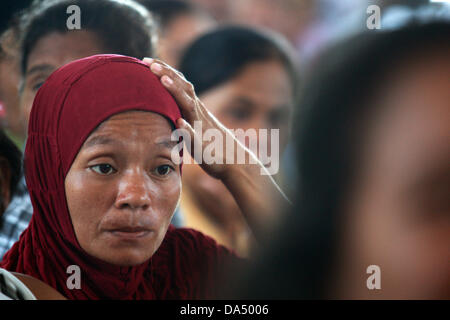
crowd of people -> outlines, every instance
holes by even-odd
[[[0,299],[212,299],[216,298],[307,299],[450,299],[450,173],[448,164],[450,159],[450,6],[426,1],[368,1],[354,8],[353,26],[338,27],[330,23],[327,0],[239,1],[155,0],[33,0],[10,9],[0,39]],[[367,7],[374,4],[382,8],[381,28],[370,29],[366,23]],[[80,9],[80,28],[68,28],[68,7],[75,5]],[[74,265],[79,271],[77,285],[69,286],[68,278]],[[349,6],[350,0],[339,3]]]

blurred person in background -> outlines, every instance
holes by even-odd
[[[398,26],[400,22],[405,21],[410,17],[412,12],[431,11],[437,16],[439,11],[442,7],[448,6],[448,3],[431,2],[430,0],[343,0],[339,1],[331,0],[316,0],[316,14],[314,20],[306,32],[296,45],[304,59],[313,58],[324,48],[342,40],[350,36],[363,32],[367,30],[367,20],[374,12],[366,12],[370,6],[375,5],[380,8],[381,24],[381,28],[385,29],[390,25],[394,24]]]
[[[295,138],[298,153],[300,189],[296,198],[296,210],[288,220],[277,241],[273,240],[271,248],[245,279],[245,288],[237,295],[249,298],[267,298],[450,299],[450,165],[450,23],[448,19],[441,22],[427,22],[413,21],[397,30],[367,32],[328,50],[318,61],[304,90]],[[367,270],[370,265],[379,266],[380,288],[370,290],[367,283],[371,275]]]
[[[19,30],[16,28],[15,17],[19,11],[29,6],[32,0],[18,0],[14,1],[4,1],[0,3],[0,119],[1,125],[7,136],[22,149],[22,144],[25,138],[26,129],[21,120],[18,99],[19,69],[19,38]]]
[[[282,34],[294,44],[301,33],[310,22],[314,15],[315,5],[313,0],[283,0],[279,1],[265,0],[240,0],[240,1],[230,1],[230,19],[235,22],[247,24],[256,27],[263,27],[271,29]]]
[[[214,19],[220,23],[228,22],[230,18],[230,5],[237,2],[232,0],[183,0],[194,3],[200,7],[204,8],[211,14]]]
[[[0,130],[0,229],[3,224],[3,214],[10,202],[17,189],[17,186],[21,177],[22,157],[21,151],[17,147],[6,135],[3,130]]]
[[[216,23],[212,17],[204,10],[194,4],[187,1],[175,0],[139,0],[153,15],[158,25],[158,42],[156,56],[173,67],[177,67],[180,57],[185,49],[190,43],[194,39],[201,34],[215,27]]]
[[[145,56],[153,56],[156,40],[154,23],[148,11],[141,5],[131,0],[118,1],[114,0],[77,0],[73,1],[65,0],[57,1],[45,0],[36,2],[21,16],[22,26],[21,59],[20,63],[22,82],[20,90],[20,103],[22,112],[27,124],[33,100],[38,89],[52,72],[61,66],[71,61],[88,56],[101,53],[113,53],[126,55],[142,59]],[[82,13],[81,18],[81,29],[68,30],[67,21],[69,15],[66,11],[69,5],[78,5]]]
[[[63,0],[57,1],[45,0],[35,2],[21,14],[19,21],[20,40],[19,66],[20,70],[19,102],[23,126],[27,129],[29,116],[34,98],[38,90],[52,72],[68,62],[84,57],[100,53],[114,53],[127,55],[140,58],[147,56],[153,56],[155,48],[155,31],[154,24],[149,12],[141,5],[133,1],[95,0]],[[4,215],[10,223],[0,230],[0,258],[13,244],[27,226],[32,216],[32,208],[24,177],[19,184],[18,191]],[[68,30],[66,22],[70,15],[66,12],[68,5],[79,5],[81,12],[81,30]],[[176,214],[173,221],[175,225],[180,225],[179,214]]]
[[[25,138],[25,126],[21,120],[19,104],[19,96],[18,92],[19,82],[19,65],[18,56],[19,52],[17,35],[18,37],[18,30],[11,28],[3,33],[0,37],[0,105],[1,103],[5,113],[2,125],[4,129],[14,142],[20,147]]]
[[[289,44],[281,35],[238,26],[226,26],[207,33],[196,40],[188,47],[179,64],[179,70],[194,86],[198,95],[208,108],[228,129],[279,129],[279,152],[280,158],[288,142],[297,82],[296,66],[293,62],[293,50]],[[214,238],[219,242],[232,248],[242,255],[247,255],[253,239],[236,203],[221,181],[205,174],[197,164],[184,166],[184,187],[180,204],[186,226],[195,228]],[[269,135],[267,142],[269,147],[272,143]],[[281,174],[273,176],[279,179]],[[271,152],[268,146],[268,155]]]
[[[2,194],[0,222],[0,260],[5,252],[8,250],[19,237],[21,233],[27,226],[31,218],[32,212],[32,207],[22,172],[22,153],[14,143],[13,143],[2,130],[1,138],[2,144],[2,154],[3,159],[1,168],[2,172],[1,183],[2,181]],[[8,183],[11,186],[7,187]]]

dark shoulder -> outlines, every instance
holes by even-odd
[[[40,280],[24,274],[13,272],[11,272],[14,276],[20,280],[33,294],[38,300],[65,300],[67,299],[54,289],[45,283]]]

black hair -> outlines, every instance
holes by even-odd
[[[131,0],[122,1],[110,0],[37,0],[21,15],[21,28],[22,32],[21,43],[22,52],[21,61],[22,75],[26,72],[28,56],[39,39],[52,32],[59,32],[63,33],[71,31],[66,26],[69,15],[66,11],[69,5],[76,5],[80,8],[81,16],[81,30],[87,30],[96,33],[101,41],[101,47],[108,53],[120,54],[134,57],[140,59],[147,56],[153,56],[155,36],[153,20],[150,13],[140,4]]]
[[[7,161],[11,172],[10,188],[10,192],[11,198],[16,191],[18,184],[22,174],[22,154],[18,147],[10,140],[3,130],[0,130],[0,156],[4,157]]]
[[[367,32],[356,36],[331,48],[317,60],[310,76],[306,79],[297,119],[297,132],[294,136],[297,153],[299,184],[294,206],[278,239],[273,239],[267,254],[258,261],[256,270],[247,274],[245,288],[240,287],[239,297],[247,298],[266,299],[307,299],[328,298],[329,280],[336,276],[333,272],[338,253],[337,248],[338,240],[342,236],[338,230],[342,222],[342,202],[345,198],[354,177],[354,168],[357,164],[357,154],[361,151],[355,139],[365,139],[357,123],[367,117],[372,112],[377,112],[384,106],[370,103],[371,98],[376,96],[380,80],[384,80],[390,71],[416,53],[425,53],[450,49],[450,21],[436,21],[426,23],[413,22],[397,30]]]
[[[245,66],[253,62],[263,61],[273,59],[279,60],[285,68],[291,80],[294,92],[298,82],[294,55],[293,50],[289,43],[280,35],[241,26],[224,26],[205,34],[194,41],[185,51],[179,63],[179,71],[193,84],[198,95],[230,80],[239,74]]]
[[[202,10],[202,9],[191,2],[178,0],[139,0],[139,2],[149,10],[154,16],[157,21],[159,26],[163,30],[176,18],[183,15],[202,15],[207,16],[207,13]]]
[[[17,13],[27,7],[31,4],[32,0],[16,0],[12,1],[4,1],[0,2],[0,33],[1,33],[8,29],[11,22],[11,21]]]

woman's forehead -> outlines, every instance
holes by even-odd
[[[88,137],[85,142],[85,146],[101,143],[102,144],[116,140],[125,140],[141,138],[146,139],[159,140],[170,136],[172,131],[172,127],[168,119],[157,113],[146,111],[132,110],[113,115],[98,126]]]
[[[114,125],[119,126],[123,121],[123,123],[127,122],[136,124],[138,126],[146,126],[151,127],[155,125],[167,124],[170,129],[170,124],[168,119],[164,116],[155,112],[140,110],[130,110],[115,114],[111,116],[102,122],[98,127],[98,129]]]

